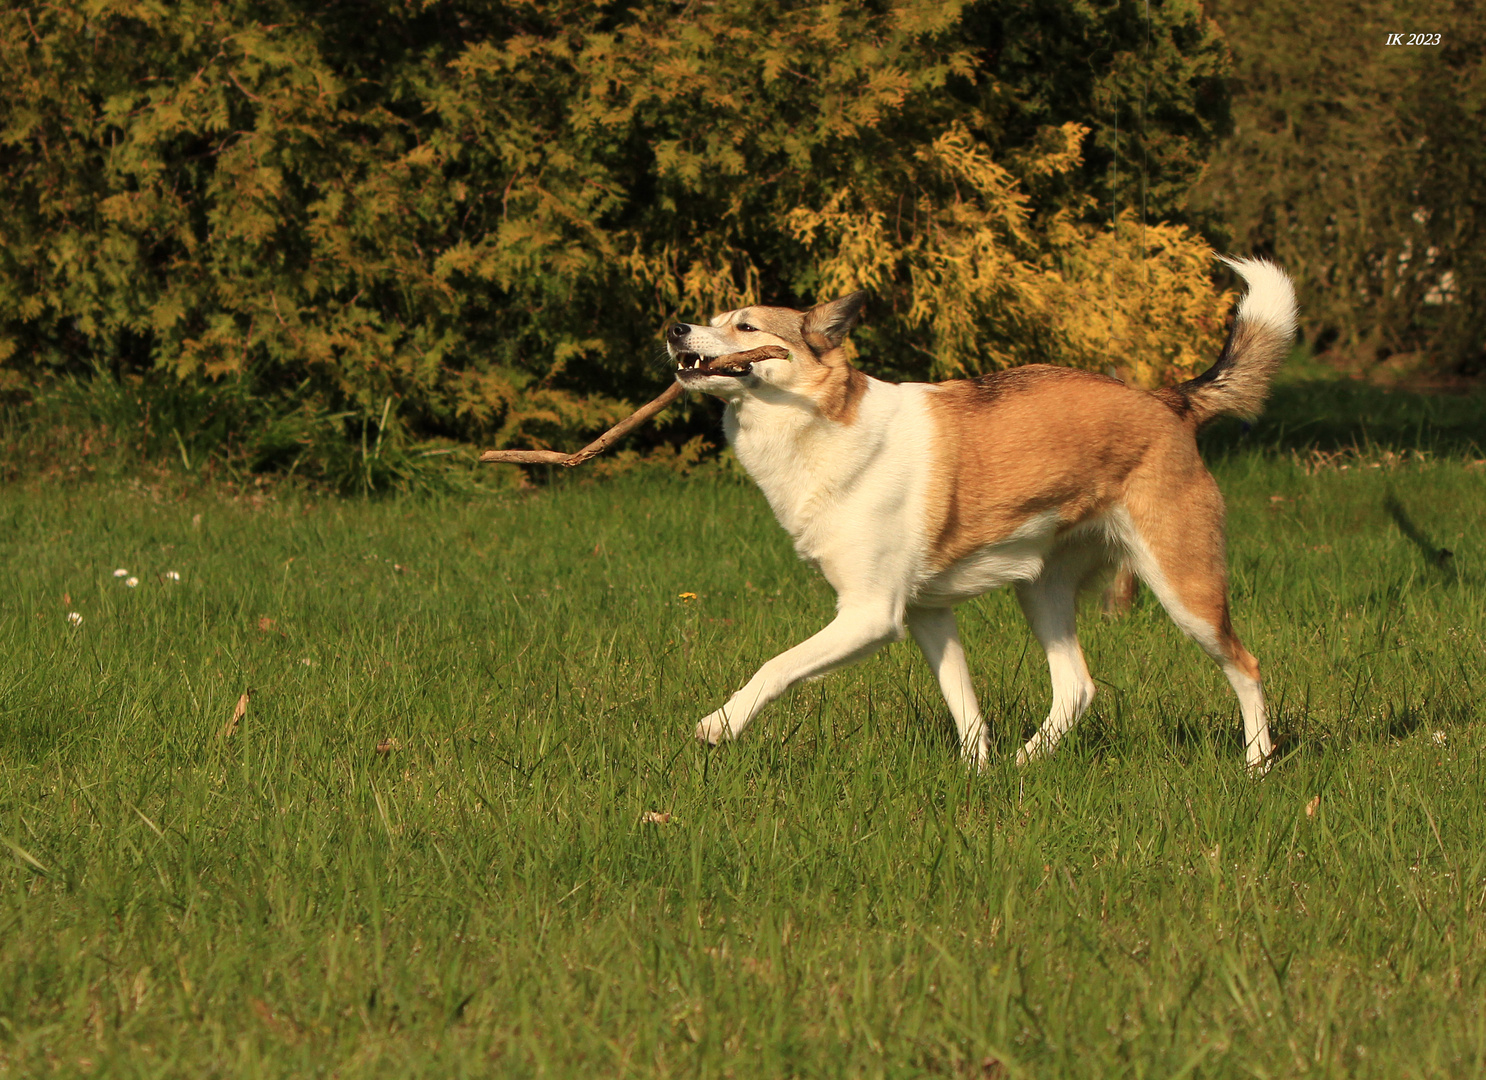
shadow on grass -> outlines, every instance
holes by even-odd
[[[1388,492],[1383,504],[1385,510],[1404,536],[1415,546],[1429,563],[1453,577],[1453,551],[1438,546],[1418,527],[1394,493]]]
[[[1201,751],[1210,753],[1219,758],[1229,758],[1240,761],[1244,760],[1245,748],[1244,734],[1236,707],[1231,711],[1207,711],[1196,715],[1174,711],[1165,711],[1159,720],[1172,750],[1188,755]]]
[[[1311,450],[1331,451],[1349,448],[1370,448],[1405,453],[1415,450],[1434,455],[1479,459],[1486,454],[1486,388],[1467,394],[1430,394],[1385,389],[1346,380],[1313,380],[1276,385],[1262,416],[1250,425],[1230,418],[1216,422],[1201,435],[1202,450],[1209,455],[1233,452]]]

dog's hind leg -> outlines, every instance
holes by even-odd
[[[906,618],[908,627],[936,676],[941,690],[956,724],[962,756],[977,768],[983,767],[989,756],[988,731],[977,702],[964,652],[957,631],[954,613],[951,608],[909,608]]]
[[[1128,544],[1133,567],[1154,593],[1178,627],[1194,639],[1221,668],[1237,695],[1244,726],[1246,763],[1253,773],[1265,772],[1273,750],[1258,662],[1242,645],[1230,622],[1223,528],[1224,509],[1222,497],[1210,475],[1204,471],[1180,479],[1133,486],[1126,499],[1129,522]],[[1172,514],[1171,507],[1181,507],[1181,514]]]
[[[903,609],[893,610],[889,605],[844,605],[834,620],[815,635],[765,663],[747,684],[730,698],[726,705],[705,717],[697,726],[695,733],[697,740],[711,744],[738,737],[761,710],[797,682],[819,676],[868,656],[885,644],[903,639],[904,633]]]
[[[1047,718],[1018,754],[1018,765],[1049,753],[1086,710],[1095,696],[1095,686],[1087,668],[1077,636],[1076,623],[1076,599],[1079,588],[1088,572],[1090,560],[1077,553],[1066,553],[1049,559],[1041,575],[1035,581],[1020,583],[1016,589],[1016,595],[1034,634],[1046,652],[1052,687],[1052,703]]]

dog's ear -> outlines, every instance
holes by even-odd
[[[867,292],[857,291],[844,297],[814,307],[805,314],[802,329],[803,336],[807,344],[820,353],[828,352],[838,347],[860,319],[867,299]]]

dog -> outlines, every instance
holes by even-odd
[[[1248,769],[1262,773],[1273,753],[1259,666],[1234,633],[1228,606],[1223,498],[1197,451],[1195,431],[1221,413],[1256,416],[1294,337],[1298,307],[1286,273],[1263,259],[1223,259],[1247,284],[1225,344],[1212,368],[1179,386],[1147,392],[1102,375],[1049,365],[1027,365],[969,379],[930,383],[891,383],[872,378],[850,363],[841,345],[862,316],[866,294],[858,292],[804,311],[755,305],[717,315],[708,325],[675,324],[664,335],[681,385],[723,399],[725,436],[805,561],[818,568],[837,593],[837,615],[823,630],[765,663],[748,682],[695,727],[698,740],[711,745],[739,737],[764,707],[797,683],[857,661],[910,632],[933,670],[956,726],[962,755],[977,769],[989,761],[989,735],[957,632],[954,606],[1009,584],[1048,659],[1053,701],[1045,721],[1017,755],[1019,765],[1048,754],[1088,708],[1096,692],[1076,635],[1075,602],[1080,588],[1115,566],[1130,566],[1178,625],[1221,667],[1239,699]]]

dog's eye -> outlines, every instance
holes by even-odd
[[[756,328],[751,325],[745,323],[743,324],[738,324],[736,329],[741,332],[758,332]]]

